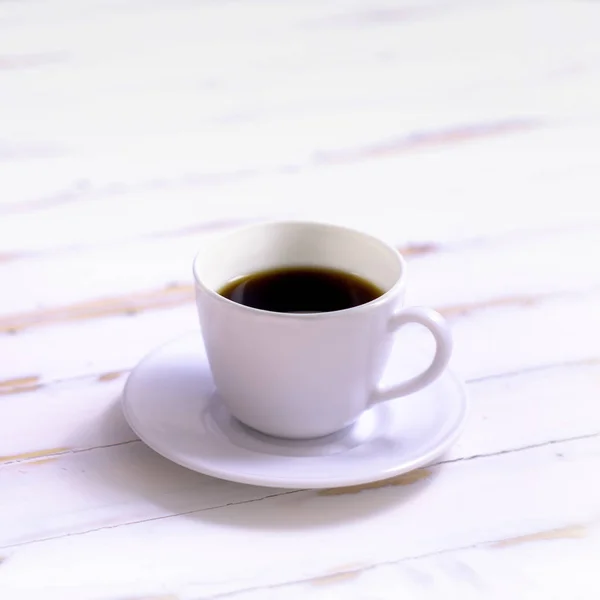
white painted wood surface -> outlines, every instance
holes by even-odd
[[[598,598],[597,563],[600,552],[600,267],[600,4],[591,1],[339,0],[219,2],[111,0],[8,0],[0,4],[0,599],[102,600],[297,599]],[[169,463],[145,447],[126,425],[117,403],[129,370],[154,346],[196,328],[190,261],[202,235],[256,219],[315,218],[357,226],[388,238],[406,253],[411,270],[410,303],[434,305],[450,319],[457,344],[452,366],[466,381],[473,401],[470,421],[461,441],[434,466],[377,486],[328,492],[269,490],[205,478]],[[415,331],[406,333],[413,345],[429,343]]]

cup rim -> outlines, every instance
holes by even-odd
[[[344,317],[348,315],[375,309],[379,306],[386,303],[406,289],[407,273],[407,264],[405,259],[395,247],[378,237],[358,229],[320,221],[300,220],[270,220],[236,227],[226,231],[214,234],[210,237],[223,237],[236,234],[243,231],[265,227],[292,225],[325,227],[332,230],[343,231],[358,234],[382,245],[394,255],[400,267],[400,275],[392,287],[381,295],[367,303],[341,310],[313,313],[284,313],[251,307],[233,301],[223,296],[211,287],[204,284],[198,275],[197,266],[202,254],[202,249],[197,251],[193,260],[192,269],[196,287],[216,300],[228,305],[233,309],[242,311],[248,314],[267,316],[291,320],[299,320],[308,321]]]

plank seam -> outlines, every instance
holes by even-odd
[[[272,493],[258,498],[198,509],[127,522],[59,535],[42,538],[19,543],[0,546],[1,550],[49,541],[69,537],[78,536],[105,530],[158,521],[189,515],[253,503],[275,498],[307,492],[312,490],[304,489],[297,489]],[[536,444],[484,454],[445,460],[433,463],[429,467],[439,467],[444,465],[489,458],[536,449],[549,445],[566,444],[591,438],[600,437],[600,431],[592,434],[588,434]],[[141,442],[139,439],[128,443]]]

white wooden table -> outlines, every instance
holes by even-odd
[[[588,1],[351,0],[213,2],[206,0],[8,0],[0,3],[0,599],[123,600],[262,599],[599,598],[600,580],[600,3]],[[386,483],[329,492],[267,490],[211,479],[173,465],[146,448],[126,426],[118,401],[129,370],[155,345],[197,328],[190,265],[201,235],[257,218],[314,218],[358,226],[393,240],[407,255],[411,272],[410,303],[432,305],[444,313],[453,325],[456,347],[452,368],[467,381],[473,407],[464,437],[438,464]]]

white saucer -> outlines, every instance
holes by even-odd
[[[356,485],[393,477],[430,463],[448,449],[459,436],[466,416],[467,404],[466,390],[459,380],[448,371],[426,389],[407,397],[378,405],[363,414],[355,424],[336,434],[314,440],[292,441],[269,437],[248,428],[230,416],[216,396],[200,333],[194,333],[162,346],[144,359],[131,373],[124,392],[123,405],[125,416],[135,433],[151,448],[172,461],[195,471],[219,478],[242,483],[281,488],[326,488]]]

